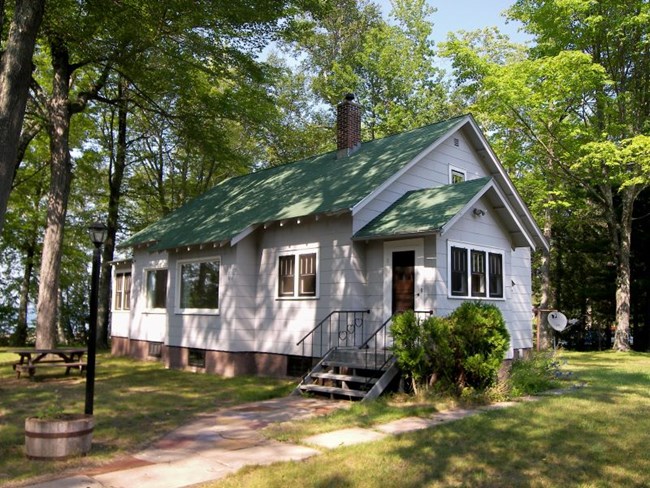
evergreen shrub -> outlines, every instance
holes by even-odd
[[[423,321],[418,320],[414,312],[406,312],[395,317],[391,329],[394,342],[393,349],[398,365],[404,374],[410,379],[415,393],[422,386],[426,387],[436,384],[445,389],[451,388],[459,392],[466,388],[485,389],[496,382],[498,372],[509,345],[509,335],[502,314],[496,306],[480,302],[465,302],[447,317],[431,317]]]

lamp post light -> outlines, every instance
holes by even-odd
[[[86,380],[85,414],[89,415],[93,414],[95,372],[98,305],[98,298],[99,278],[101,262],[101,247],[104,243],[106,239],[108,230],[105,224],[100,222],[96,222],[88,227],[90,238],[95,247],[93,253],[91,283],[90,302],[89,330],[87,347],[88,353]]]

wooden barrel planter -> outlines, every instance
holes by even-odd
[[[69,414],[53,419],[29,418],[25,419],[25,445],[27,457],[31,459],[62,459],[76,456],[85,455],[90,451],[94,424],[94,416],[81,414]]]

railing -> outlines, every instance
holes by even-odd
[[[351,311],[333,311],[319,323],[297,343],[298,346],[302,345],[302,355],[321,358],[328,351],[334,347],[357,347],[362,344],[365,336],[365,315],[369,314],[371,310],[355,310]],[[310,354],[306,354],[306,348],[311,346],[311,350]]]
[[[392,321],[395,316],[391,316],[373,333],[359,347],[359,349],[367,349],[376,359],[377,363],[385,364],[393,357],[392,349],[393,343],[393,339],[388,326]],[[423,311],[421,310],[417,310],[413,312],[419,320],[423,320],[428,316],[433,315],[434,311],[430,310]]]

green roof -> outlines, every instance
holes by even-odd
[[[412,235],[438,232],[455,216],[490,182],[491,178],[487,177],[430,189],[416,190],[408,192],[382,213],[355,234],[354,239],[370,239],[384,237],[404,235]]]
[[[261,223],[316,214],[349,210],[430,145],[445,134],[465,116],[461,116],[392,136],[363,143],[359,150],[347,157],[336,159],[336,151],[296,162],[225,180],[198,197],[127,239],[122,246],[152,243],[152,251],[229,240],[251,226]]]

